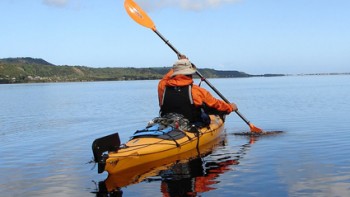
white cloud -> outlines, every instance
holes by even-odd
[[[146,8],[144,9],[150,10],[161,9],[167,7],[176,7],[187,10],[200,10],[217,7],[227,4],[230,4],[235,3],[240,1],[242,0],[156,0],[152,1],[140,0],[135,0],[136,2],[140,4],[140,6]]]
[[[57,7],[64,7],[68,5],[69,1],[70,0],[43,0],[43,2],[45,5]]]

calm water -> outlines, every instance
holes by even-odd
[[[247,137],[232,135],[236,132],[249,131],[248,126],[235,114],[228,115],[225,128],[227,134],[225,143],[215,149],[212,154],[200,160],[201,174],[192,174],[190,178],[166,180],[158,176],[149,178],[145,181],[122,188],[123,196],[165,196],[166,187],[174,197],[176,193],[172,188],[180,186],[190,191],[202,177],[207,181],[202,182],[202,188],[191,192],[194,197],[197,190],[197,196],[346,196],[350,196],[350,120],[350,76],[305,76],[299,77],[254,78],[240,79],[210,79],[211,83],[216,87],[230,100],[236,102],[241,112],[255,125],[268,131],[283,130],[284,135],[260,137],[252,144]],[[122,142],[127,141],[132,132],[145,126],[147,122],[158,114],[156,89],[157,81],[131,81],[125,82],[58,83],[48,84],[30,84],[0,85],[0,196],[96,196],[95,192],[99,191],[97,183],[107,178],[107,173],[97,174],[97,169],[89,162],[92,158],[91,143],[95,139],[114,132],[119,132]]]

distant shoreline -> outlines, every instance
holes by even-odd
[[[140,80],[155,80],[160,79],[169,71],[170,67],[153,67],[145,68],[123,67],[115,67],[95,68],[83,66],[54,65],[42,59],[38,58],[25,57],[23,58],[8,58],[0,59],[0,84],[29,83],[42,83],[65,82],[77,82],[100,81],[117,81]],[[207,68],[199,69],[199,70],[206,78],[236,78],[259,77],[299,76],[310,75],[350,75],[350,73],[324,73],[302,74],[269,74],[253,75],[238,71],[230,71],[216,70]]]
[[[319,76],[323,76],[338,75],[350,75],[350,71],[349,73],[317,73],[301,74],[286,74],[286,76],[292,75],[297,76],[314,76],[312,75]]]
[[[91,82],[122,81],[127,81],[148,80],[158,80],[161,78],[148,78],[150,79],[145,78],[139,79],[135,78],[116,80],[110,79],[112,80],[106,80],[102,79],[98,80],[79,80],[73,79],[57,80],[53,80],[50,78],[40,77],[34,78],[34,79],[22,82],[18,82],[15,78],[8,79],[8,80],[1,77],[0,78],[0,85],[5,84],[28,84],[33,83],[31,84],[38,83],[59,83],[80,82]],[[273,75],[269,74],[261,75],[252,75],[248,77],[224,77],[227,78],[244,78],[263,77],[289,77],[296,76],[300,77],[307,76],[335,76],[346,75],[350,75],[350,73],[316,73],[314,74],[279,74]],[[210,79],[221,78],[219,77],[214,77]]]

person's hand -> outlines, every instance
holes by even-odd
[[[231,106],[233,110],[231,111],[235,111],[238,110],[237,105],[234,103],[230,103],[230,107]]]

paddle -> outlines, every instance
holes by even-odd
[[[182,55],[163,35],[158,32],[155,26],[155,25],[149,16],[132,0],[125,0],[124,5],[125,8],[130,17],[139,24],[145,27],[149,28],[154,32],[177,54],[178,58]],[[234,112],[250,127],[250,131],[256,133],[261,133],[264,131],[263,130],[255,126],[249,121],[237,110]],[[208,86],[223,99],[226,103],[231,103],[209,82],[197,69],[196,73],[201,79],[205,81]],[[193,63],[191,65],[195,66]]]

